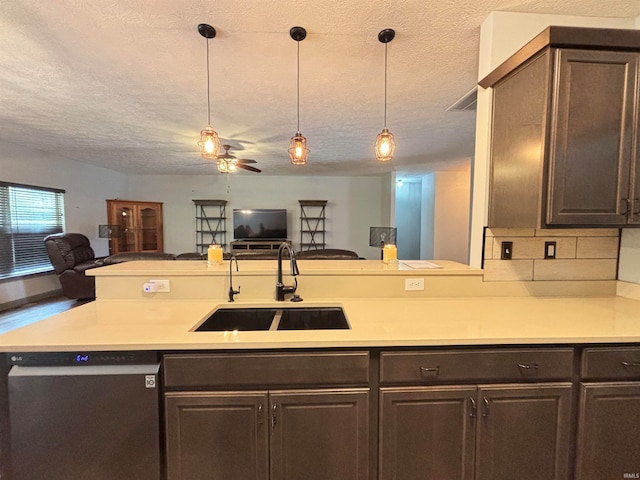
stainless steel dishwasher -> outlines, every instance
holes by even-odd
[[[11,450],[13,480],[160,480],[160,425],[158,376],[159,366],[156,352],[78,352],[52,353],[8,353],[8,360],[12,367],[8,377]]]

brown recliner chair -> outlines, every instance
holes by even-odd
[[[96,258],[93,250],[87,237],[78,233],[61,233],[47,236],[44,241],[49,258],[61,284],[64,295],[72,299],[95,298],[95,278],[91,276],[85,276],[85,271],[92,268],[102,266],[102,258]]]

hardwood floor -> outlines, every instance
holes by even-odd
[[[17,308],[0,312],[0,334],[33,323],[75,307],[86,303],[92,300],[74,300],[61,296],[33,303],[29,303]]]

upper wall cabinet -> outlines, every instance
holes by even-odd
[[[640,30],[621,30],[566,27],[549,27],[479,83],[483,87],[493,87],[490,190],[488,227],[531,228],[585,226],[619,227],[624,226],[640,226],[640,66]]]

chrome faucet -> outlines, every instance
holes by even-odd
[[[297,287],[297,279],[294,278],[294,286],[286,286],[283,284],[282,261],[282,253],[285,249],[289,252],[290,262],[290,275],[296,277],[299,273],[294,251],[287,242],[282,242],[278,249],[277,258],[277,274],[276,293],[275,297],[276,301],[284,301],[287,294],[295,294]],[[301,297],[294,295],[295,301],[301,301]]]
[[[228,302],[234,302],[234,296],[240,293],[240,285],[237,290],[233,290],[232,267],[233,263],[235,260],[236,268],[236,272],[238,272],[238,262],[236,257],[233,254],[230,259],[229,276],[229,281]]]

